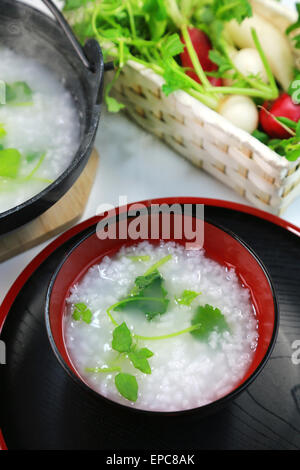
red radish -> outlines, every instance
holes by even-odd
[[[285,117],[297,123],[300,119],[300,105],[293,103],[291,96],[286,93],[284,93],[273,102],[265,102],[260,112],[260,123],[263,129],[271,138],[275,138],[284,139],[291,137],[291,134],[271,116],[280,117]]]
[[[191,39],[191,41],[196,52],[200,63],[204,71],[210,72],[218,70],[218,66],[210,60],[209,56],[209,52],[212,48],[210,40],[206,34],[202,31],[195,28],[188,28],[188,32]],[[201,83],[200,79],[194,71],[194,67],[186,47],[180,55],[181,63],[183,67],[188,68],[193,70],[187,70],[186,74],[195,80],[199,83]],[[210,77],[208,75],[208,79],[212,85],[217,86],[222,86],[222,78]],[[182,43],[186,44],[182,36],[181,38]]]

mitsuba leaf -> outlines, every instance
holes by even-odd
[[[184,290],[180,296],[176,297],[176,302],[181,305],[189,306],[195,298],[197,298],[201,293],[189,290]]]
[[[92,313],[90,309],[88,308],[86,304],[82,303],[76,303],[74,306],[74,310],[72,316],[72,317],[75,321],[79,321],[81,320],[88,324],[90,324],[92,320]]]
[[[12,148],[6,148],[8,149],[4,149],[0,150],[0,176],[3,177],[16,178],[18,174],[21,161],[21,156],[20,152],[16,149]]]
[[[136,379],[133,375],[126,373],[121,373],[123,372],[116,374],[115,380],[115,384],[117,389],[122,396],[128,400],[132,402],[136,401],[138,397],[138,384]]]
[[[169,299],[166,298],[167,293],[163,286],[163,279],[157,268],[150,273],[150,274],[142,276],[138,276],[135,281],[135,285],[131,292],[131,295],[123,300],[114,310],[118,311],[133,310],[138,310],[146,314],[148,320],[152,319],[159,314],[165,313],[169,303]]]
[[[125,105],[119,102],[114,98],[110,96],[106,95],[108,96],[105,96],[105,101],[109,112],[117,113],[118,112],[125,107]]]
[[[146,374],[151,374],[151,368],[147,359],[153,356],[153,352],[151,351],[147,348],[143,348],[141,349],[136,349],[130,352],[128,355],[129,358],[133,364],[135,368],[139,369],[141,371]]]
[[[27,103],[31,102],[33,93],[31,89],[27,83],[23,81],[18,81],[11,84],[6,84],[6,103],[9,104],[20,104]]]
[[[26,158],[25,156],[27,162],[30,163],[41,158],[46,153],[43,151],[38,151],[34,152],[30,152],[26,154]]]
[[[115,328],[113,332],[112,348],[117,351],[122,353],[124,352],[128,352],[131,350],[132,342],[132,335],[125,322],[123,322],[123,323]]]
[[[198,307],[194,316],[191,321],[192,325],[198,325],[198,328],[191,332],[194,337],[200,340],[207,340],[210,334],[214,331],[216,331],[220,333],[224,331],[229,330],[227,323],[224,316],[218,308],[214,308],[213,306],[207,304],[204,306],[200,306]]]

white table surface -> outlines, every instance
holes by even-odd
[[[196,168],[156,138],[148,134],[122,114],[112,115],[103,111],[95,145],[101,156],[95,182],[88,203],[82,218],[84,220],[95,215],[100,204],[107,203],[118,205],[120,196],[127,196],[128,203],[149,198],[176,196],[190,196],[214,198],[250,205],[246,200],[204,172]],[[43,243],[28,251],[0,264],[0,301],[1,303],[9,288],[26,266],[50,241]],[[283,218],[300,227],[300,196],[287,210]],[[40,2],[36,0],[26,0],[35,6]],[[288,0],[283,2],[291,6],[294,1]]]

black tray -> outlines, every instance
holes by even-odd
[[[294,342],[300,338],[300,229],[287,224],[283,220],[246,206],[218,201],[200,199],[195,202],[206,204],[205,213],[209,219],[235,232],[255,250],[265,264],[271,275],[277,292],[280,310],[280,326],[276,345],[269,361],[255,382],[232,403],[218,413],[204,419],[183,423],[165,421],[158,425],[138,415],[130,420],[100,407],[97,401],[83,393],[60,367],[49,346],[45,328],[43,307],[47,285],[54,270],[74,241],[95,223],[95,217],[70,230],[46,248],[28,267],[15,283],[2,305],[0,320],[5,319],[0,339],[6,343],[7,364],[0,366],[0,407],[3,448],[14,449],[41,449],[156,450],[222,449],[235,450],[300,450],[300,366],[294,359],[300,358]]]

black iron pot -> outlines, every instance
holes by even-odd
[[[4,212],[0,213],[0,235],[17,228],[35,218],[52,206],[67,192],[82,172],[90,156],[99,122],[102,96],[104,66],[101,48],[95,40],[89,40],[83,48],[81,48],[61,14],[49,0],[43,0],[55,16],[56,21],[39,11],[16,0],[0,0],[0,45],[8,47],[25,56],[34,58],[51,70],[64,85],[71,94],[77,108],[80,121],[80,145],[70,165],[55,181],[41,192],[20,205]]]

